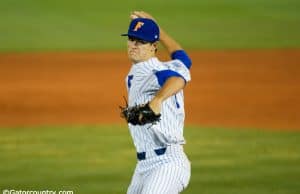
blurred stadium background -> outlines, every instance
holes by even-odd
[[[24,1],[8,0],[0,0],[0,175],[0,189],[29,190],[71,190],[75,193],[91,194],[95,193],[112,194],[125,193],[135,166],[135,152],[125,123],[119,118],[118,107],[123,101],[122,97],[125,93],[124,78],[131,64],[126,58],[126,43],[120,34],[126,31],[129,21],[129,12],[135,10],[144,10],[153,14],[162,26],[188,50],[193,59],[192,82],[185,88],[187,113],[185,134],[187,142],[185,149],[192,163],[192,177],[189,187],[184,193],[194,193],[291,194],[300,193],[300,144],[300,77],[300,2],[296,0],[209,0],[121,1],[99,1],[93,0],[79,1],[61,0],[46,1],[28,0]],[[167,60],[166,52],[161,48],[159,54],[162,59]]]

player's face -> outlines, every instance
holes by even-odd
[[[136,63],[140,62],[145,61],[154,56],[155,56],[156,43],[151,43],[138,39],[132,37],[128,37],[128,43],[127,41],[128,51],[128,55],[129,59]]]

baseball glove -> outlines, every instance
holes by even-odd
[[[156,122],[160,121],[161,114],[155,114],[149,105],[149,101],[147,104],[143,104],[130,107],[128,107],[127,101],[125,107],[119,106],[121,110],[121,112],[120,116],[126,120],[128,124],[129,123],[131,123],[133,125],[143,125],[151,123],[152,124],[156,124]]]

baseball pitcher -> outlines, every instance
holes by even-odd
[[[184,190],[187,186],[189,182],[191,173],[190,163],[184,152],[183,145],[185,141],[183,134],[185,113],[184,110],[184,100],[183,89],[187,83],[191,80],[190,74],[191,60],[187,54],[175,40],[171,37],[160,27],[157,24],[153,17],[147,13],[142,11],[135,11],[130,14],[131,22],[127,33],[122,35],[128,37],[127,44],[128,56],[132,64],[131,68],[125,80],[128,93],[128,102],[125,107],[121,107],[121,115],[128,123],[129,128],[137,153],[137,164],[129,187],[127,191],[128,194],[177,194]],[[160,61],[156,56],[159,40],[171,56],[172,60],[165,62]]]

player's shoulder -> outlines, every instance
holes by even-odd
[[[167,66],[172,66],[177,67],[184,66],[184,65],[180,60],[176,59],[172,60],[168,61],[162,63]]]
[[[183,62],[179,61],[181,60],[175,59],[173,60],[171,60],[163,62],[162,63],[163,68],[172,69],[187,69]]]
[[[188,69],[184,64],[183,62],[177,59],[175,59],[167,61],[161,61],[157,58],[154,58],[150,61],[152,61],[152,68],[153,68],[159,71],[161,70],[165,70],[170,69],[168,70],[183,71],[188,71]]]

